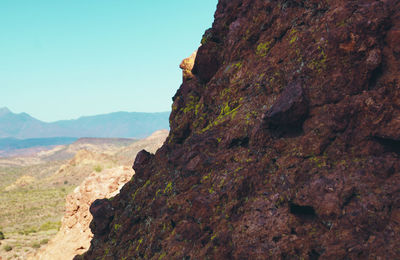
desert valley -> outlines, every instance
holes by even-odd
[[[71,259],[76,255],[84,252],[88,249],[92,235],[89,228],[91,217],[88,206],[96,199],[113,197],[125,183],[130,180],[133,174],[132,163],[137,153],[143,149],[154,153],[163,143],[168,134],[168,130],[161,130],[155,131],[153,127],[145,126],[139,130],[143,135],[150,131],[154,131],[151,135],[143,138],[119,138],[93,137],[89,138],[65,137],[47,137],[25,139],[7,138],[0,138],[0,259]],[[3,118],[0,114],[3,124],[0,129],[5,126],[4,122],[13,118],[15,127],[15,120],[18,116],[3,108]],[[163,126],[168,128],[166,112],[160,121],[150,117],[154,127]],[[8,111],[8,118],[4,118],[4,111]],[[30,128],[30,134],[34,135],[35,129]],[[82,134],[91,134],[87,132]]]
[[[58,145],[48,150],[36,151],[30,151],[28,155],[0,158],[0,221],[5,239],[1,240],[0,256],[6,259],[25,259],[29,257],[35,259],[72,259],[75,255],[86,251],[90,243],[91,233],[89,229],[91,218],[89,211],[89,206],[95,199],[112,197],[118,192],[122,185],[129,181],[134,173],[132,169],[132,161],[140,150],[144,149],[154,153],[162,144],[168,134],[168,130],[161,130],[144,139],[90,138],[82,138],[68,145]],[[35,254],[38,249],[39,253]]]
[[[204,32],[201,43],[188,51],[180,67],[183,71],[182,83],[173,96],[171,112],[148,114],[117,113],[49,123],[39,122],[26,113],[16,114],[7,109],[0,110],[0,184],[0,259],[94,260],[131,259],[185,260],[206,259],[304,260],[341,259],[400,259],[400,0],[309,0],[219,0],[211,27]],[[163,85],[169,74],[165,66],[158,67],[164,60],[160,57],[181,48],[167,40],[186,41],[194,25],[185,27],[207,1],[194,1],[161,1],[156,5],[149,5],[132,15],[137,8],[120,8],[117,14],[128,12],[122,22],[108,30],[110,34],[134,18],[140,17],[140,28],[161,20],[159,26],[152,26],[129,43],[143,42],[148,51],[126,44],[142,61],[126,74],[135,73],[138,81],[142,73],[149,73],[130,91],[142,94],[138,97],[122,88],[108,92],[108,96],[120,95],[121,101],[139,102],[147,81],[156,80],[154,86]],[[123,49],[109,70],[124,71],[130,50]],[[160,32],[161,26],[175,19],[187,30],[171,37],[179,25]],[[112,49],[114,55],[126,42],[123,36]],[[146,102],[152,102],[164,90],[159,87]],[[194,6],[187,12],[176,12],[184,3]],[[150,40],[155,29],[164,40]],[[110,4],[102,14],[110,15],[109,8],[122,7]],[[108,80],[96,80],[102,73],[96,73],[95,86]],[[125,74],[112,79],[123,83]],[[99,41],[114,39],[108,35]],[[38,139],[47,145],[37,146]],[[184,20],[178,15],[188,14]],[[130,25],[128,31],[138,28]]]

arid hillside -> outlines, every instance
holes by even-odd
[[[163,144],[168,134],[168,130],[162,130],[154,133],[150,136],[140,140],[128,146],[122,148],[113,154],[113,158],[118,158],[117,163],[121,166],[117,166],[100,171],[94,171],[84,179],[78,187],[71,193],[67,196],[66,201],[65,212],[61,222],[61,228],[55,237],[50,240],[47,246],[40,249],[31,259],[49,260],[60,259],[72,259],[76,254],[83,253],[89,248],[90,242],[93,235],[89,228],[92,217],[89,211],[90,205],[97,199],[111,198],[117,194],[124,184],[130,180],[134,173],[131,166],[124,165],[124,161],[129,157],[132,159],[138,152],[144,149],[153,153]],[[85,159],[92,160],[97,163],[104,162],[99,158],[95,158],[79,151],[71,162],[76,165],[82,165]],[[71,173],[72,170],[62,166],[63,173]],[[62,173],[57,172],[54,176],[57,180],[61,178]]]
[[[60,221],[63,215],[87,222],[87,231],[90,220],[88,209],[91,202],[97,198],[109,197],[116,194],[121,186],[130,179],[134,172],[131,168],[133,159],[141,149],[147,149],[155,152],[162,144],[168,134],[167,129],[156,132],[148,138],[138,140],[126,139],[82,138],[70,145],[64,145],[31,152],[26,156],[4,158],[0,158],[0,229],[4,234],[6,239],[0,241],[0,256],[12,259],[25,259],[39,248],[43,248],[56,233],[60,227],[63,231],[67,222],[71,224],[70,220]],[[80,216],[71,210],[72,205],[79,205]],[[82,184],[84,188],[89,182],[92,187],[92,193],[85,189],[77,187]],[[85,198],[83,202],[76,204],[80,196]],[[71,260],[75,251],[70,250],[69,255]],[[89,238],[79,240],[89,244]],[[66,250],[67,244],[62,241],[61,245]],[[131,157],[129,164],[127,157]],[[84,233],[84,228],[79,230]],[[61,234],[62,238],[68,238]],[[83,210],[86,204],[86,211]],[[86,217],[81,219],[81,215]]]
[[[171,130],[166,142],[154,155],[144,151],[138,154],[134,162],[135,175],[112,200],[98,200],[89,208],[94,218],[90,226],[94,235],[88,252],[74,259],[400,259],[400,250],[400,3],[396,0],[312,1],[284,0],[219,0],[213,25],[204,35],[192,69],[186,76],[175,96],[170,119]]]

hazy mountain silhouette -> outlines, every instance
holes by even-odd
[[[9,150],[22,149],[33,147],[42,146],[46,146],[61,145],[68,144],[72,143],[77,140],[77,138],[71,137],[54,137],[50,138],[39,138],[23,139],[23,140],[12,138],[0,138],[0,150],[5,150],[5,151]]]
[[[26,113],[15,114],[5,107],[0,109],[0,138],[17,138],[21,139],[32,138],[67,137],[135,137],[135,138],[148,136],[153,132],[160,129],[169,129],[169,112],[150,113],[132,112],[118,112],[107,114],[83,117],[73,120],[65,120],[48,123],[39,120],[32,117]]]

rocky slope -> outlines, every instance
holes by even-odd
[[[110,198],[116,195],[124,184],[129,181],[134,173],[130,167],[124,166],[119,166],[107,169],[98,172],[94,171],[84,179],[82,183],[70,194],[66,197],[66,207],[60,230],[45,248],[39,250],[32,259],[47,259],[51,260],[58,259],[71,259],[77,254],[85,252],[89,247],[91,239],[93,235],[89,228],[92,217],[89,212],[90,205],[97,199]],[[148,137],[123,148],[114,156],[119,164],[123,164],[124,157],[120,155],[130,155],[133,159],[141,149],[147,149],[151,152],[155,152],[164,142],[168,134],[168,130],[159,130]],[[99,163],[104,161],[103,154],[98,154],[84,150],[78,152],[73,159],[56,173],[57,179],[61,178],[60,174],[63,173],[69,175],[73,174],[75,171],[70,164],[77,166],[90,163],[92,161]]]
[[[113,200],[98,200],[91,206],[93,239],[89,251],[76,259],[333,259],[398,259],[400,255],[400,66],[400,2],[396,0],[311,1],[285,0],[219,0],[213,27],[205,33],[192,70],[193,77],[186,78],[175,96],[170,121],[171,130],[167,141],[155,155],[142,150],[134,162],[135,175]]]

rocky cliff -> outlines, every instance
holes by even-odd
[[[400,53],[400,2],[396,0],[310,1],[288,0],[219,0],[213,26],[204,35],[192,70],[175,95],[170,121],[171,130],[167,141],[157,153],[140,152],[134,162],[135,176],[112,201],[100,200],[91,205],[91,212],[94,217],[91,227],[94,234],[89,251],[76,259],[326,259],[398,259],[400,255]]]

